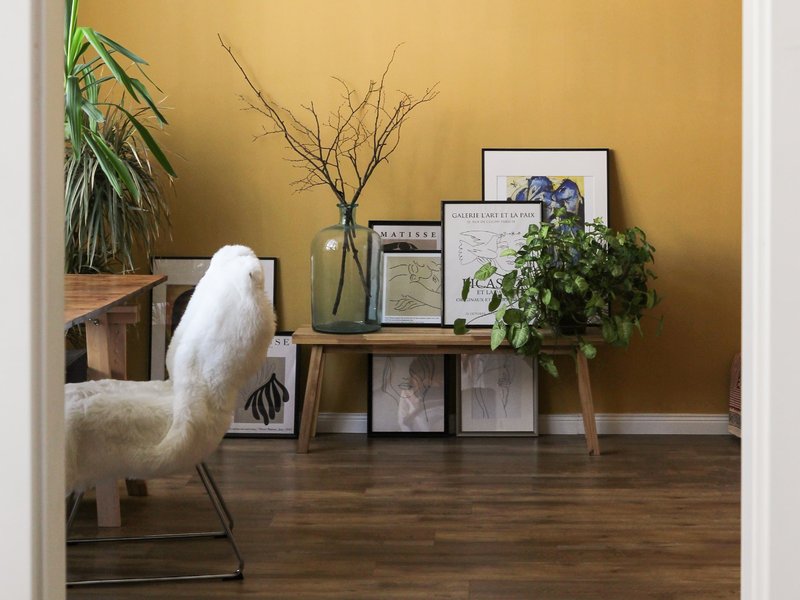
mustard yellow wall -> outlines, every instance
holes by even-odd
[[[412,116],[393,161],[376,172],[361,202],[360,219],[437,219],[441,199],[481,199],[481,148],[609,147],[612,151],[610,222],[615,228],[637,225],[646,230],[657,249],[657,288],[663,296],[664,335],[635,340],[629,350],[603,349],[591,365],[598,412],[725,412],[729,361],[740,344],[740,3],[735,0],[406,0],[402,2],[370,0],[82,0],[80,19],[149,59],[151,75],[167,94],[169,129],[160,141],[174,154],[179,177],[173,202],[173,240],[161,243],[160,252],[167,255],[208,255],[225,243],[240,242],[280,259],[277,301],[281,327],[290,329],[309,321],[309,242],[313,233],[336,219],[333,196],[324,189],[294,195],[289,184],[298,175],[284,159],[289,156],[278,138],[250,141],[262,125],[257,115],[243,111],[236,94],[247,92],[243,80],[220,46],[216,33],[232,44],[265,91],[290,108],[314,99],[317,108],[336,106],[338,89],[329,77],[336,74],[360,89],[380,74],[395,45],[404,42],[391,73],[390,86],[415,92],[439,81],[441,96]],[[366,411],[366,361],[353,358],[330,362],[322,411]],[[559,383],[542,378],[540,409],[544,413],[577,412],[571,365],[565,360]]]

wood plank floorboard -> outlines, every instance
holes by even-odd
[[[68,589],[67,600],[95,598],[164,600],[232,598],[298,600],[330,599],[577,600],[592,599],[705,600],[739,597],[740,443],[727,436],[603,436],[603,456],[589,457],[581,436],[543,436],[539,438],[371,438],[355,435],[321,435],[313,441],[311,454],[295,454],[295,439],[226,439],[208,463],[236,520],[235,533],[246,561],[244,580],[167,583]],[[132,576],[143,570],[161,573],[233,567],[234,561],[224,540],[184,542],[92,545],[68,548],[68,574],[71,579],[98,576]],[[149,497],[122,497],[123,529],[100,532],[105,535],[194,530],[219,526],[198,479],[187,475],[149,482]],[[72,534],[96,535],[94,507],[90,495],[82,504]]]

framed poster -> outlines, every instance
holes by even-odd
[[[469,327],[490,327],[494,321],[494,316],[488,313],[488,305],[495,290],[499,289],[502,277],[514,268],[514,256],[501,256],[503,250],[520,248],[530,225],[541,221],[541,203],[528,203],[443,201],[442,206],[443,240],[443,297],[442,326],[452,326],[457,318],[465,318]],[[498,268],[493,277],[485,281],[475,281],[473,277],[478,269],[488,261]],[[470,280],[471,289],[466,301],[462,300],[462,288],[466,279]]]
[[[390,435],[430,436],[447,434],[447,415],[445,361],[445,355],[385,355],[373,354],[369,358],[368,434],[373,436]]]
[[[370,220],[368,226],[379,234],[383,242],[382,249],[385,252],[422,250],[432,251],[441,250],[441,224],[437,221],[414,221],[392,220]]]
[[[458,435],[538,435],[538,396],[535,362],[533,358],[504,352],[495,352],[484,354],[460,355],[458,403],[457,408]]]
[[[489,201],[528,202],[540,202],[542,206],[542,221],[549,222],[556,208],[564,208],[570,213],[578,215],[584,224],[598,218],[608,225],[608,149],[482,149],[483,180],[483,199]]]
[[[382,283],[383,325],[441,325],[441,252],[413,251],[383,252]]]
[[[211,257],[154,257],[151,271],[155,274],[165,274],[169,277],[167,281],[153,288],[152,301],[150,358],[150,380],[162,380],[167,378],[165,363],[166,353],[174,331],[178,325],[196,285],[205,273],[211,261]],[[275,278],[277,259],[273,257],[259,257],[265,277],[265,290],[274,306],[275,290]]]
[[[231,437],[297,437],[299,429],[299,418],[300,412],[297,408],[297,368],[298,346],[292,343],[292,332],[279,332],[274,336],[264,361],[258,372],[246,384],[239,393],[232,423],[227,435]]]

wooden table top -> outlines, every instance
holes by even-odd
[[[447,353],[457,348],[490,348],[491,328],[473,329],[463,335],[456,335],[451,328],[429,327],[384,327],[377,332],[360,334],[331,334],[314,331],[311,326],[305,325],[297,328],[292,337],[294,343],[301,345],[323,345],[330,349],[354,350],[369,348],[383,349],[405,347],[405,349],[416,348],[426,352],[436,350]],[[545,347],[568,347],[576,345],[578,339],[574,336],[554,336],[547,333],[544,338]],[[603,343],[602,335],[592,330],[581,337],[584,341],[596,344]]]
[[[131,275],[97,274],[80,275],[76,274],[66,274],[64,281],[64,317],[65,329],[85,321],[99,316],[113,307],[123,304],[140,294],[167,280],[166,275]]]

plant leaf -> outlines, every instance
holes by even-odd
[[[461,335],[465,334],[469,331],[466,325],[466,318],[459,318],[454,321],[453,329],[455,335]]]
[[[585,358],[592,359],[596,357],[597,351],[596,347],[590,343],[586,342],[580,342],[579,347],[580,351],[587,357]]]
[[[508,332],[508,337],[509,341],[514,348],[520,348],[526,344],[530,336],[530,328],[526,322],[522,321],[523,322],[512,323]]]
[[[493,292],[491,300],[489,304],[488,309],[490,312],[494,312],[499,306],[501,302],[501,296],[497,292]]]
[[[487,279],[493,275],[498,269],[490,262],[486,262],[475,272],[474,278],[479,281],[483,281]]]
[[[496,350],[506,339],[506,327],[502,321],[498,322],[496,321],[492,329],[490,341],[490,346],[492,350]]]
[[[78,29],[89,42],[101,58],[117,80],[121,83],[136,101],[140,101],[132,85],[129,77],[108,51],[93,29],[86,27],[79,27]]]
[[[136,63],[147,65],[147,61],[132,52],[108,37],[98,32],[95,32],[99,40],[116,51],[122,54]]]
[[[173,177],[177,176],[169,161],[150,133],[144,125],[143,125],[128,111],[123,107],[117,104],[117,108],[123,112],[128,118],[130,122],[136,129],[140,136],[164,170]]]
[[[553,360],[553,358],[547,355],[539,355],[538,361],[540,365],[546,372],[552,376],[557,378],[559,375],[558,370]]]
[[[466,301],[470,291],[471,287],[471,278],[464,278],[462,286],[461,297],[462,301]]]

